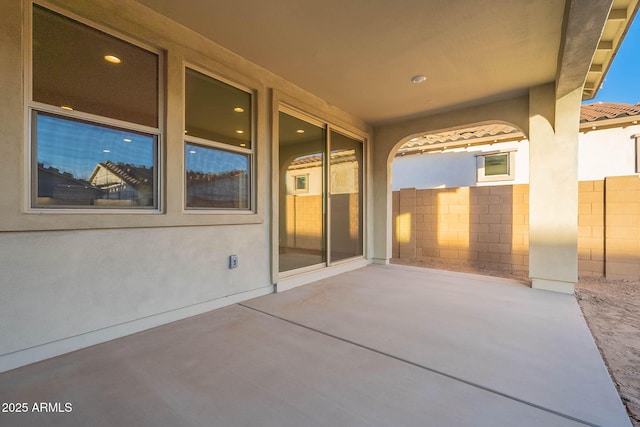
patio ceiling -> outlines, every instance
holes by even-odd
[[[344,1],[302,2],[295,0],[282,0],[276,3],[259,0],[232,1],[182,0],[138,0],[142,3],[308,91],[372,124],[377,124],[449,110],[528,93],[528,88],[553,81],[561,74],[583,83],[598,41],[609,53],[597,56],[589,77],[590,96],[592,86],[599,84],[597,70],[606,71],[638,0],[614,0],[612,15],[614,20],[605,33],[607,40],[600,40],[603,22],[612,4],[611,0],[574,3],[567,9],[563,0],[494,0],[487,2],[468,0],[445,2],[437,0],[371,1]],[[563,36],[563,18],[566,10],[579,25],[575,28],[565,25],[568,36]],[[414,75],[426,75],[426,81],[419,84],[410,83]],[[568,53],[574,60],[558,60],[560,51]],[[585,39],[572,44],[571,36]]]

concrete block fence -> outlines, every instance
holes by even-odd
[[[496,269],[528,275],[529,219],[529,184],[512,185],[427,189],[408,188],[393,192],[393,210],[392,257],[403,259],[422,259],[449,267],[460,265]],[[578,250],[580,276],[605,277],[612,279],[640,280],[640,176],[609,177],[600,181],[584,181],[579,183]]]

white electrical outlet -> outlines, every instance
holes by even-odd
[[[230,255],[229,258],[229,269],[234,269],[238,267],[238,256],[236,255]]]

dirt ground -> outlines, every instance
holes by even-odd
[[[581,278],[578,283],[576,291],[576,296],[591,331],[615,382],[621,397],[627,408],[634,427],[640,427],[640,281],[610,281],[602,279]]]
[[[580,278],[576,288],[576,298],[582,310],[583,314],[629,414],[633,427],[640,427],[640,281],[618,281],[587,277]],[[441,269],[512,278],[528,282],[527,278],[503,271],[465,266],[452,267],[420,260],[404,260],[394,259],[391,263]]]

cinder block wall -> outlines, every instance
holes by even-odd
[[[640,279],[640,177],[635,175],[622,177],[609,177],[605,179],[606,188],[605,195],[606,257],[606,277],[614,279],[621,279],[636,280]]]
[[[604,181],[584,181],[579,183],[579,192],[578,201],[579,205],[578,230],[578,256],[579,276],[605,277],[605,243],[604,234],[605,226]]]
[[[528,271],[528,185],[523,185],[510,186],[482,187],[419,190],[411,189],[403,189],[393,194],[394,222],[392,253],[394,257],[410,259],[417,258],[448,265],[468,265],[524,272]]]
[[[403,189],[393,193],[393,257],[422,259],[447,266],[465,265],[497,269],[528,275],[529,219],[529,185],[522,184],[487,187],[469,187],[425,190]],[[634,280],[640,279],[640,176],[608,178],[604,181],[584,181],[579,183],[578,251],[580,276],[587,276]]]
[[[320,195],[314,196],[309,196],[287,195],[287,238],[288,246],[294,248],[313,250],[321,250],[323,243],[323,219],[319,212],[322,212],[322,198]]]

